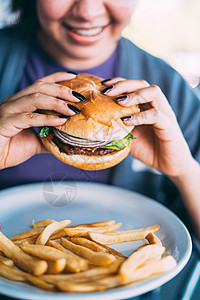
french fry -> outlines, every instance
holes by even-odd
[[[44,230],[41,228],[32,228],[28,230],[14,236],[9,239],[12,241],[18,241],[24,239],[26,239],[33,236],[38,235]]]
[[[0,255],[3,256],[4,256],[3,252],[1,251],[0,250]]]
[[[10,240],[1,232],[0,233],[0,247],[4,254],[9,258],[13,260],[16,265],[22,269],[31,273],[35,275],[40,275],[46,272],[47,268],[47,262],[43,260],[39,260],[35,258],[32,257],[26,253],[25,253],[16,245]]]
[[[149,244],[157,244],[162,246],[162,242],[160,240],[154,233],[151,232],[144,238],[148,240]]]
[[[48,240],[52,234],[54,234],[63,229],[69,224],[72,222],[69,220],[64,220],[60,222],[54,222],[48,225],[41,233],[38,237],[35,243],[39,245],[45,245]]]
[[[83,279],[88,280],[90,280],[95,277],[100,276],[108,275],[113,274],[117,272],[121,261],[117,260],[114,263],[107,267],[96,267],[92,269],[87,270],[79,273],[69,274],[63,274],[49,275],[45,274],[40,276],[42,279],[50,283],[54,283],[57,281],[78,281]]]
[[[76,262],[80,265],[79,266],[80,271],[84,271],[88,269],[88,261],[85,259],[75,254],[69,250],[65,248],[59,243],[58,242],[49,240],[47,243],[47,245],[55,248],[73,257],[78,261]],[[68,269],[68,265],[66,265],[66,269],[70,271],[70,269]]]
[[[98,227],[96,226],[100,227],[110,225],[115,223],[115,221],[114,220],[111,220],[107,221],[103,221],[91,223],[86,223],[77,225],[73,225],[69,227],[71,228],[84,227],[86,226],[87,227]],[[45,227],[49,225],[54,222],[56,221],[52,219],[43,219],[45,220],[38,221],[33,224],[35,225],[32,225],[33,228],[34,226],[38,228],[39,227]]]
[[[106,226],[117,223],[113,220],[108,220],[110,221],[104,221],[89,223],[87,223],[75,225],[68,226],[71,228],[86,227],[99,227]]]
[[[78,228],[89,227],[90,231],[93,227],[104,227],[110,225],[115,224],[115,221],[112,220],[110,221],[101,222],[91,223],[76,225],[69,226],[66,228]],[[51,236],[51,240],[53,240],[58,239],[62,237],[66,237],[67,235],[64,228],[64,230],[59,231],[58,233],[54,234]],[[87,231],[86,229],[85,232]],[[119,226],[118,224],[117,226]],[[78,233],[80,233],[79,231]]]
[[[106,277],[99,279],[97,279],[96,282],[98,284],[107,286],[106,287],[106,289],[116,287],[123,285],[123,282],[120,276],[119,275],[116,275],[112,276]]]
[[[106,249],[107,250],[108,250],[107,254],[108,253],[112,254],[119,258],[123,261],[126,259],[127,259],[127,257],[121,253],[110,247],[106,245],[102,244],[98,242],[92,241]]]
[[[41,288],[52,292],[55,291],[55,288],[44,281],[40,278],[27,273],[23,276],[25,276],[26,280],[32,283],[32,284]]]
[[[55,220],[49,219],[43,219],[45,220],[38,221],[34,223],[35,224],[31,226],[33,227],[36,228],[34,227],[40,228],[41,227],[45,227],[53,223],[54,221],[55,223]]]
[[[164,257],[159,260],[156,259],[149,262],[150,263],[145,264],[138,268],[131,274],[126,282],[127,283],[129,283],[145,279],[153,275],[156,275],[167,272],[175,268],[176,266],[176,262],[174,258],[170,255],[165,257]]]
[[[104,290],[106,289],[106,285],[101,285],[97,284],[94,282],[92,282],[88,284],[83,283],[65,282],[56,282],[56,286],[62,291],[67,292],[74,292],[79,293],[88,292],[92,292]]]
[[[0,255],[0,262],[1,262],[7,265],[12,267],[13,265],[14,267],[14,263],[13,260],[5,257],[6,256]]]
[[[51,261],[56,261],[57,259],[64,258],[66,259],[66,265],[71,272],[80,272],[80,268],[78,260],[74,257],[68,254],[49,246],[39,245],[35,245],[23,244],[21,247],[22,250],[28,253],[36,256],[43,259]]]
[[[15,244],[19,246],[25,243],[34,244],[35,244],[35,242],[38,236],[38,234],[36,235],[34,235],[27,238],[13,241]]]
[[[8,279],[16,281],[26,281],[26,280],[22,271],[17,269],[15,269],[11,266],[9,266],[0,261],[0,276],[1,276]]]
[[[107,245],[119,243],[144,239],[147,234],[151,232],[156,232],[159,228],[159,226],[157,225],[153,225],[153,226],[145,228],[132,230],[122,231],[117,232],[113,233],[105,233],[105,234],[94,232],[89,232],[89,237],[93,240],[101,243]]]
[[[62,258],[58,259],[54,261],[48,261],[48,268],[46,273],[55,274],[62,272],[65,268],[66,264],[66,260],[65,258]]]
[[[58,239],[62,237],[66,237],[67,235],[65,231],[64,230],[63,228],[62,230],[61,230],[58,232],[52,235],[51,235],[50,239],[53,240],[54,240]]]
[[[159,245],[155,244],[153,245],[145,245],[145,246],[141,248],[141,247],[131,254],[125,262],[123,262],[120,268],[119,273],[124,283],[125,283],[129,282],[132,275],[137,268],[147,262],[148,260],[156,258],[164,253],[165,249],[165,248]]]
[[[85,247],[78,245],[77,245],[66,239],[61,237],[61,245],[71,251],[72,251],[76,254],[88,259],[89,262],[93,264],[103,266],[107,266],[114,262],[116,259],[114,255],[105,253],[95,252]]]
[[[91,227],[93,226],[87,227],[88,226],[83,227],[69,228],[65,228],[64,230],[67,236],[71,237],[78,236],[83,236],[87,237],[89,236],[88,232],[96,232],[103,233],[112,232],[120,228],[122,224],[123,223],[116,223],[118,224],[113,224],[105,226],[99,227]]]
[[[47,290],[52,291],[56,290],[50,285],[40,278],[37,277],[30,274],[17,269],[14,269],[13,267],[6,265],[1,262],[0,263],[0,276],[1,276],[8,279],[16,281],[28,281],[35,285]]]
[[[96,252],[102,252],[110,254],[112,254],[118,258],[122,259],[120,260],[126,260],[124,259],[128,258],[119,252],[109,247],[96,242],[88,239],[84,237],[73,237],[72,236],[71,241],[76,244],[81,245],[90,249]]]

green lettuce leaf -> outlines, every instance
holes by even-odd
[[[39,137],[46,137],[52,134],[53,132],[52,128],[47,126],[45,126],[41,128],[38,134]]]
[[[133,135],[130,133],[122,139],[112,141],[112,142],[104,146],[99,147],[102,148],[107,148],[117,150],[121,150],[130,145],[130,139],[134,139]]]

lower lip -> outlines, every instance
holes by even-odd
[[[105,34],[108,29],[108,26],[105,26],[102,31],[99,33],[93,36],[86,36],[78,34],[70,30],[66,27],[65,26],[65,30],[67,31],[68,36],[70,36],[72,40],[80,44],[84,44],[89,45],[98,42]]]

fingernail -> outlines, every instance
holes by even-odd
[[[67,105],[72,111],[76,113],[80,113],[81,111],[76,107],[70,104],[67,104]]]
[[[67,71],[66,73],[75,74],[73,75],[78,75],[78,73],[71,71]]]
[[[131,119],[133,117],[129,116],[128,116],[121,118],[122,121],[126,121]]]
[[[106,79],[100,82],[102,84],[106,83],[106,82],[111,80],[111,78],[107,78],[109,79]]]
[[[122,101],[128,98],[126,97],[128,96],[118,96],[120,97],[116,97],[115,100],[118,102]]]
[[[68,120],[70,117],[71,116],[67,116],[62,114],[57,116],[59,118],[64,118]]]
[[[108,87],[107,87],[100,92],[103,94],[105,94],[111,90],[114,86],[113,85]]]
[[[83,95],[75,91],[72,91],[73,96],[74,96],[80,100],[81,101],[85,101],[86,99]]]
[[[42,114],[41,109],[38,109],[33,112],[35,113]]]

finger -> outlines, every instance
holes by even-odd
[[[64,80],[69,80],[75,78],[75,76],[76,75],[63,72],[59,72],[61,73],[55,73],[37,80],[31,85],[23,89],[17,93],[11,96],[7,99],[7,101],[11,101],[19,98],[23,96],[37,92],[43,93],[52,96],[57,97],[62,99],[66,99],[75,102],[80,101],[72,94],[72,90],[67,87],[64,86],[59,84],[56,84],[56,82],[62,81],[61,79],[62,77],[64,82]]]
[[[10,97],[10,101],[19,99],[21,97],[37,93],[45,94],[46,95],[55,97],[73,102],[80,102],[80,100],[84,101],[85,97],[82,95],[76,92],[65,86],[53,83],[47,83],[40,81],[36,81],[35,83],[28,87],[22,90],[16,94]]]
[[[52,83],[59,82],[72,79],[76,77],[77,75],[73,73],[69,72],[57,72],[46,76],[39,79],[37,80],[39,81],[43,81],[48,83]]]
[[[117,97],[116,100],[117,101],[119,105],[129,107],[135,105],[142,105],[140,109],[145,110],[148,103],[151,104],[148,106],[154,107],[159,110],[163,112],[169,117],[175,119],[175,116],[173,112],[169,103],[159,87],[155,85],[153,85],[148,87],[140,89],[123,97]]]
[[[169,103],[159,87],[155,85],[153,85],[148,87],[139,89],[136,91],[132,93],[128,94],[126,99],[121,101],[119,99],[118,103],[124,106],[129,106],[131,103],[131,105],[142,104],[150,102],[156,102],[160,103],[160,101],[164,101],[167,105]]]
[[[140,112],[133,115],[128,119],[126,120],[124,117],[124,124],[128,126],[132,126],[143,125],[147,124],[158,125],[154,127],[156,127],[160,129],[166,129],[166,125],[167,127],[169,123],[170,122],[166,115],[157,109],[156,108],[152,108],[145,111]]]
[[[10,137],[14,136],[20,132],[24,129],[32,127],[52,126],[56,126],[63,125],[67,120],[67,119],[56,117],[58,116],[52,115],[45,115],[34,113],[20,113],[18,114],[13,114],[9,116],[6,120],[6,122],[1,120],[0,123],[0,135],[2,135],[5,137]]]
[[[115,84],[120,81],[124,81],[126,79],[121,77],[116,77],[114,78],[106,79],[101,82],[103,85],[111,85]]]
[[[76,113],[75,112],[71,110],[66,102],[62,100],[43,94],[38,93],[34,93],[28,96],[25,96],[16,100],[14,100],[10,102],[2,104],[1,108],[0,109],[0,114],[1,116],[5,116],[14,113],[33,112],[39,109],[43,109],[53,111],[60,112],[58,113],[68,116],[73,115]]]
[[[107,90],[101,92],[109,96],[116,96],[122,94],[130,93],[142,88],[148,87],[150,86],[146,81],[142,80],[124,80],[118,82],[112,86],[112,85],[107,87]],[[113,88],[110,88],[111,87]]]

